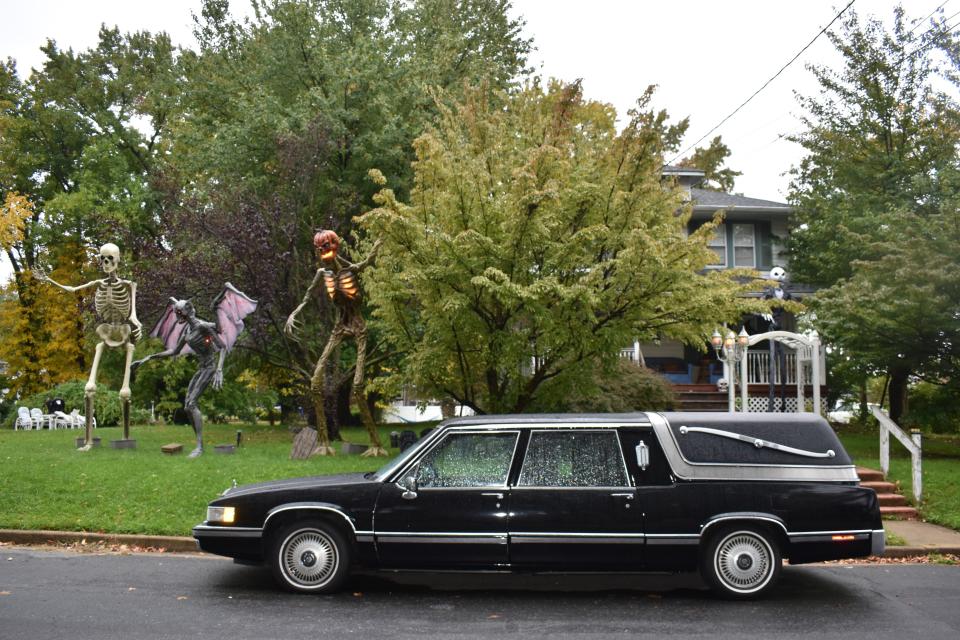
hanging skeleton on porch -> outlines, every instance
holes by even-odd
[[[85,390],[86,433],[85,442],[81,450],[90,450],[97,374],[104,347],[121,348],[125,350],[125,365],[122,385],[119,394],[122,402],[124,440],[129,440],[130,373],[134,344],[141,336],[142,326],[136,315],[136,283],[118,278],[116,273],[120,263],[120,250],[116,244],[108,243],[100,247],[97,258],[101,270],[107,277],[74,287],[60,284],[41,271],[37,272],[38,278],[71,293],[95,287],[95,311],[101,322],[95,329],[100,340],[96,345],[94,358]]]
[[[780,374],[780,401],[779,408],[781,412],[785,411],[786,383],[786,355],[783,344],[776,340],[769,340],[769,364],[768,411],[772,412],[777,410],[775,403],[775,373],[779,368]],[[765,290],[763,298],[767,300],[790,301],[793,297],[786,287],[787,274],[782,267],[776,266],[769,272],[769,279],[776,282],[776,286]],[[774,304],[771,309],[771,313],[763,314],[762,318],[766,321],[767,326],[766,331],[777,331],[783,329],[786,312],[782,305]]]
[[[163,341],[166,350],[148,356],[133,363],[133,372],[150,360],[194,353],[198,357],[199,365],[187,388],[184,407],[190,418],[196,437],[196,447],[189,455],[192,459],[203,453],[202,430],[202,415],[198,405],[199,397],[211,383],[215,390],[221,389],[223,379],[222,371],[226,354],[231,350],[244,326],[243,319],[255,311],[258,303],[244,294],[228,282],[212,304],[215,322],[207,322],[197,317],[194,307],[190,300],[180,300],[171,297],[169,305],[150,335]]]
[[[380,244],[378,240],[366,259],[358,263],[352,263],[338,255],[341,241],[334,231],[324,230],[317,233],[313,240],[319,263],[318,269],[301,303],[289,316],[285,325],[285,333],[292,338],[297,328],[296,317],[308,303],[316,287],[322,282],[328,300],[334,304],[338,312],[337,320],[315,368],[311,382],[311,390],[317,424],[316,447],[304,453],[296,442],[291,457],[298,457],[312,454],[323,455],[332,455],[336,452],[330,445],[324,408],[324,391],[326,366],[336,348],[347,338],[354,338],[357,352],[352,394],[370,438],[370,445],[362,456],[387,456],[387,452],[383,447],[371,416],[364,387],[364,369],[367,339],[367,327],[361,311],[362,296],[359,286],[359,275],[374,259]],[[308,429],[303,434],[312,436]]]

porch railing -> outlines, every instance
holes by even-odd
[[[752,350],[747,353],[748,375],[748,384],[770,384],[770,355],[769,350]],[[774,358],[773,384],[782,384],[793,385],[797,384],[797,353],[794,351],[785,353],[784,359]],[[803,385],[812,385],[812,369],[810,360],[803,361]],[[826,379],[824,368],[821,363],[820,379],[822,381]],[[825,362],[825,355],[822,351],[820,362]],[[782,381],[785,374],[786,380]]]
[[[882,472],[886,478],[889,471],[889,451],[890,435],[892,434],[911,453],[912,486],[915,505],[919,507],[922,497],[922,440],[919,430],[913,430],[909,436],[877,406],[871,406],[870,409],[880,426],[880,464]]]

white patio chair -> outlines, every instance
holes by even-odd
[[[55,411],[51,418],[51,428],[58,429],[62,428],[65,429],[70,429],[75,428],[75,420],[72,416],[61,411]]]
[[[49,426],[50,418],[51,416],[43,414],[39,408],[33,408],[29,411],[34,424],[34,429],[42,429]]]
[[[33,429],[33,420],[30,414],[30,410],[25,407],[18,407],[17,417],[14,426],[14,430],[29,430]]]

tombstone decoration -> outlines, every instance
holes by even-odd
[[[311,381],[311,393],[316,416],[317,430],[317,444],[311,452],[304,454],[306,446],[295,441],[291,458],[301,458],[307,455],[334,455],[335,451],[330,445],[323,402],[326,365],[334,351],[345,339],[352,338],[356,344],[356,362],[352,394],[369,435],[370,445],[362,456],[387,456],[387,452],[383,447],[370,413],[364,386],[364,366],[366,354],[367,328],[361,311],[362,297],[359,285],[359,275],[375,258],[380,242],[376,242],[368,257],[359,263],[351,263],[339,255],[341,244],[339,236],[333,230],[323,230],[315,234],[313,240],[319,264],[315,275],[307,290],[301,303],[289,316],[285,325],[285,333],[294,339],[297,328],[296,317],[309,302],[315,289],[322,283],[328,299],[337,308],[338,316],[329,338],[317,363]],[[311,438],[309,426],[298,435],[299,439]]]
[[[202,430],[202,417],[198,404],[199,397],[212,384],[215,390],[220,389],[223,381],[222,370],[226,354],[231,350],[244,326],[243,319],[256,310],[258,303],[227,282],[212,304],[215,321],[209,322],[198,318],[194,307],[190,300],[180,300],[171,297],[169,305],[150,335],[163,341],[166,350],[148,356],[131,364],[134,371],[150,360],[192,353],[198,357],[199,365],[187,388],[184,406],[196,436],[196,447],[187,457],[195,458],[203,453]]]
[[[56,282],[41,270],[37,272],[38,278],[71,293],[95,287],[95,312],[101,322],[96,328],[96,333],[100,339],[95,348],[94,358],[85,390],[86,429],[84,443],[79,450],[88,451],[92,446],[92,424],[94,416],[94,399],[96,392],[96,378],[104,348],[122,348],[125,352],[125,365],[122,385],[119,393],[122,404],[123,443],[127,445],[134,443],[129,437],[130,378],[134,343],[141,338],[142,326],[136,315],[136,282],[120,279],[117,274],[120,263],[120,250],[116,244],[107,243],[100,247],[97,257],[99,267],[106,277],[77,286],[67,286]]]
[[[774,403],[776,394],[775,377],[775,371],[778,366],[781,373],[780,388],[780,401],[779,408],[781,412],[785,411],[786,379],[786,355],[783,344],[776,340],[769,340],[768,405],[768,411],[772,412],[778,409]],[[764,300],[790,301],[793,297],[786,286],[787,275],[785,270],[778,266],[771,269],[769,273],[769,279],[777,283],[775,287],[767,288],[764,293]],[[773,304],[770,314],[763,314],[762,318],[766,323],[766,331],[777,331],[783,329],[786,312],[783,307]]]

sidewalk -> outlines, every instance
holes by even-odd
[[[884,520],[884,526],[887,531],[900,537],[906,542],[906,546],[887,546],[884,557],[906,557],[924,555],[932,553],[945,554],[960,554],[960,532],[937,525],[918,521],[899,520]]]
[[[35,530],[22,530],[0,529],[0,542],[23,545],[72,544],[84,541],[89,544],[100,543],[133,547],[145,550],[185,553],[198,552],[193,537],[157,536]],[[960,555],[960,532],[936,525],[917,521],[904,521],[884,520],[885,529],[906,541],[906,546],[887,546],[883,557],[896,558],[922,556],[934,553]]]

